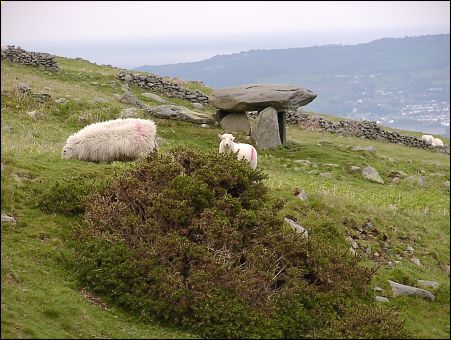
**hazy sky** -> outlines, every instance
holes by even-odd
[[[202,60],[218,54],[227,54],[252,49],[262,49],[296,47],[331,44],[349,44],[362,43],[384,37],[397,37],[444,33],[450,33],[450,1],[318,2],[267,2],[196,2],[160,1],[138,2],[88,2],[4,1],[1,6],[1,43],[19,46],[29,50],[47,52],[69,57],[82,57],[98,63],[112,64],[116,66],[131,67]]]

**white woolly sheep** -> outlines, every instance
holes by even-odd
[[[443,141],[439,138],[433,138],[431,142],[431,145],[434,147],[440,146],[444,146],[444,145]]]
[[[257,165],[257,152],[253,145],[242,143],[235,143],[234,141],[235,137],[231,134],[226,134],[220,135],[219,133],[218,136],[221,140],[219,147],[219,153],[230,152],[237,153],[237,158],[240,160],[244,159],[248,161],[249,165],[252,169],[256,169]]]
[[[153,121],[144,119],[126,118],[128,119],[118,119],[89,125],[69,137],[63,149],[61,157],[64,159],[77,159],[77,160],[98,162],[127,161],[145,158],[156,149],[158,148],[156,140],[156,126]]]
[[[422,135],[421,140],[422,140],[428,144],[429,145],[431,145],[432,141],[435,138],[431,135]]]

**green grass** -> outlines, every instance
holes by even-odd
[[[71,227],[81,222],[81,217],[46,213],[39,208],[39,203],[45,193],[56,181],[86,175],[101,180],[132,167],[134,163],[98,164],[60,160],[60,153],[67,137],[89,123],[117,117],[120,110],[129,106],[118,101],[113,94],[123,94],[120,85],[114,77],[118,70],[78,60],[57,58],[62,71],[54,73],[2,61],[2,131],[1,160],[3,165],[1,195],[2,212],[16,217],[17,225],[2,223],[2,307],[2,338],[189,338],[195,336],[187,331],[128,314],[103,297],[107,310],[85,297],[68,264],[74,250],[70,244]],[[356,226],[372,221],[376,232],[360,243],[381,255],[378,259],[358,251],[367,267],[380,266],[374,277],[374,284],[385,289],[381,294],[390,298],[388,305],[396,308],[416,338],[449,338],[449,278],[442,269],[450,262],[449,219],[449,190],[442,184],[450,178],[449,155],[377,141],[302,130],[290,125],[287,130],[288,144],[275,150],[259,151],[259,167],[268,174],[267,184],[273,195],[288,200],[280,215],[293,215],[308,231],[311,236],[336,245],[338,257],[348,249],[347,235],[357,236]],[[161,141],[160,152],[164,153],[175,146],[182,145],[206,151],[218,149],[220,128],[204,128],[192,124],[155,119]],[[417,298],[391,298],[387,279],[413,284],[419,279],[435,280],[440,283],[434,303]],[[20,97],[14,89],[16,78],[30,84],[33,92],[47,91],[53,96],[50,102],[42,104],[30,99]],[[384,186],[363,180],[359,172],[349,172],[351,165],[376,167],[385,182]],[[389,173],[396,169],[411,175],[426,175],[426,184],[422,187],[405,179],[396,185],[390,183]],[[410,244],[424,266],[420,267],[410,262],[404,250]],[[351,151],[355,145],[376,147],[376,153]],[[304,189],[310,199],[305,203],[294,196],[295,189]],[[191,107],[189,102],[161,96],[173,103]],[[65,106],[53,102],[61,96],[70,100]],[[91,101],[98,96],[107,99],[107,103],[95,104]],[[312,165],[304,167],[294,161],[302,159],[311,161]],[[402,255],[402,260],[391,268],[387,262],[397,260],[396,254]],[[30,118],[26,113],[34,110],[40,112],[37,119]],[[331,179],[310,171],[331,172]],[[145,90],[133,87],[132,91],[138,96]],[[210,106],[205,112],[215,112]],[[147,100],[150,107],[157,104]],[[338,167],[329,167],[332,162]]]

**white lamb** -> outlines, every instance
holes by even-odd
[[[421,140],[422,140],[428,144],[429,145],[433,144],[432,143],[432,140],[435,138],[431,135],[422,135]]]
[[[153,121],[144,119],[126,118],[128,119],[118,119],[89,125],[69,137],[63,149],[61,157],[64,159],[75,159],[84,161],[103,162],[111,162],[116,160],[123,161],[142,159],[146,157],[156,149],[158,148],[156,138],[156,126]]]
[[[235,137],[231,134],[226,134],[220,135],[219,133],[218,135],[221,140],[219,147],[219,153],[229,152],[236,153],[238,160],[244,159],[248,161],[249,165],[252,169],[256,169],[257,165],[257,152],[253,145],[242,143],[235,143],[234,141]]]
[[[440,146],[444,146],[444,145],[443,141],[439,138],[433,138],[431,142],[431,145],[434,147]]]

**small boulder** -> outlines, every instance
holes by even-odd
[[[295,231],[303,236],[303,237],[308,238],[308,233],[306,229],[301,226],[293,220],[287,217],[284,217],[284,219],[293,229]]]
[[[374,297],[376,298],[376,301],[381,302],[389,302],[389,299],[385,297],[379,296]]]
[[[143,93],[142,95],[145,97],[155,101],[159,103],[163,104],[167,103],[167,101],[161,97],[156,94],[152,93]]]
[[[362,171],[362,174],[364,178],[369,180],[370,181],[375,182],[380,184],[384,184],[384,182],[379,174],[376,169],[370,166],[366,166]]]
[[[137,109],[132,107],[133,108],[126,108],[122,110],[121,111],[118,117],[121,118],[134,118],[138,116],[138,111]]]
[[[418,285],[425,287],[436,289],[439,287],[439,283],[435,281],[422,280],[418,280]]]
[[[392,289],[393,297],[401,296],[406,295],[410,295],[419,296],[428,300],[433,301],[436,297],[431,293],[423,289],[410,286],[401,284],[398,283],[390,280],[388,280],[389,283]]]
[[[1,215],[1,222],[16,224],[16,219],[12,216],[7,215],[3,213]]]
[[[61,97],[63,98],[59,98],[55,100],[55,104],[56,103],[60,104],[65,105],[69,102],[67,98]]]
[[[411,258],[410,261],[417,265],[422,267],[423,266],[420,261],[419,259],[414,257],[415,258]]]
[[[203,124],[213,124],[215,119],[202,113],[199,113],[182,106],[172,105],[161,105],[154,109],[147,109],[146,112],[151,115],[159,118],[172,119],[182,121],[187,121],[192,123]]]

